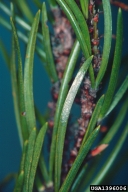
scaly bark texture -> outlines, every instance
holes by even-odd
[[[89,75],[86,75],[85,80],[84,78],[83,86],[81,90],[81,96],[80,100],[81,110],[81,116],[78,120],[78,130],[74,132],[76,132],[75,137],[75,142],[74,147],[71,151],[70,149],[70,157],[68,161],[64,166],[62,174],[63,181],[66,175],[73,163],[78,153],[80,147],[88,125],[94,109],[95,105],[95,101],[97,90],[92,89],[90,80]],[[92,53],[94,55],[93,62],[92,62],[95,75],[96,77],[99,70],[102,57],[99,49],[99,34],[97,26],[98,21],[99,17],[99,13],[95,8],[95,2],[92,0],[90,0],[88,10],[89,8],[89,16],[87,22],[90,34],[91,43]],[[85,59],[83,57],[81,63],[83,63]],[[90,157],[90,152],[89,155]]]
[[[59,79],[60,80],[52,85],[51,93],[53,100],[53,101],[48,103],[48,107],[50,108],[51,114],[50,112],[49,125],[49,131],[51,135],[52,133],[52,129],[54,125],[54,118],[56,107],[56,103],[57,101],[60,88],[61,82],[63,75],[74,40],[73,37],[74,36],[71,25],[63,13],[60,8],[56,8],[52,10],[54,17],[55,20],[54,25],[54,36],[52,36],[52,43],[54,59],[55,59],[56,69]],[[81,91],[80,101],[79,101],[81,108],[81,116],[78,120],[78,123],[72,124],[68,123],[67,134],[65,142],[65,147],[63,157],[62,175],[62,179],[63,181],[73,163],[77,155],[87,128],[88,124],[93,112],[95,105],[95,101],[97,90],[92,89],[91,86],[91,82],[88,74],[87,76],[86,74]],[[92,53],[94,55],[93,62],[93,67],[95,75],[96,77],[99,70],[102,57],[101,58],[101,54],[99,50],[99,35],[97,27],[97,25],[99,17],[99,13],[95,8],[95,2],[92,0],[90,0],[88,10],[89,8],[89,16],[87,22],[90,34]],[[74,147],[71,147],[71,139],[74,138],[70,135],[74,135],[75,140],[74,143]],[[80,65],[85,61],[85,57],[82,57]],[[88,155],[87,159],[90,159],[91,150]]]
[[[52,43],[53,53],[55,62],[57,74],[58,74],[59,81],[53,84],[52,86],[51,93],[53,100],[53,101],[48,103],[48,107],[50,108],[50,111],[49,128],[53,128],[54,124],[54,118],[56,106],[56,103],[58,98],[61,82],[61,80],[63,76],[71,49],[73,45],[74,40],[73,37],[73,33],[72,28],[68,20],[65,16],[64,14],[59,7],[53,9],[52,10],[54,17],[54,27],[53,25],[54,31],[54,36],[51,37]],[[51,129],[50,133],[52,131]]]
[[[55,19],[54,30],[54,37],[52,37],[53,52],[55,60],[56,65],[56,69],[58,74],[59,79],[62,79],[63,75],[67,62],[69,56],[73,43],[73,37],[72,30],[71,26],[69,22],[63,13],[60,9],[53,9],[53,14]]]

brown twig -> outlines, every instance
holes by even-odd
[[[110,3],[121,8],[122,9],[126,11],[128,11],[128,5],[127,5],[124,3],[114,0],[110,0]]]

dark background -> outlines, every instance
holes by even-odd
[[[13,105],[11,85],[11,80],[9,71],[2,56],[0,51],[0,181],[8,174],[13,172],[17,172],[18,170],[21,154],[21,149],[16,125],[14,112]],[[49,101],[51,100],[50,91],[50,82],[46,73],[42,66],[41,62],[38,57],[39,56],[35,55],[34,64],[34,97],[36,104],[42,112],[44,112],[48,102]],[[0,25],[0,37],[5,44],[8,49],[9,53],[11,50],[11,33],[7,29]],[[124,35],[123,56],[125,56],[128,52],[128,47],[127,49],[128,39],[128,27],[127,23],[128,17],[128,12],[124,11],[123,10],[124,26]],[[128,165],[125,164],[122,168],[120,172],[120,175],[117,175],[113,184],[128,184],[127,177]],[[117,11],[117,7],[112,6],[113,24],[113,34],[115,34],[116,25]],[[22,56],[24,59],[25,50],[24,43],[20,40],[20,44],[22,52]],[[31,1],[29,1],[34,14],[37,12],[37,9]],[[7,18],[9,21],[9,17],[7,17],[0,9],[0,14]],[[12,189],[12,185],[10,185],[5,191],[11,191]],[[124,151],[125,150],[127,144],[126,141],[122,150]],[[102,29],[100,25],[100,32],[102,35]],[[100,16],[101,24],[102,22],[102,16]],[[4,1],[8,4],[9,5],[8,1]],[[123,2],[128,3],[127,0]]]

